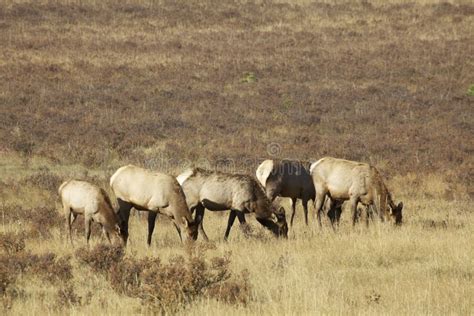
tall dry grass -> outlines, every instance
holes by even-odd
[[[297,210],[295,225],[290,231],[288,240],[276,240],[250,216],[248,220],[252,227],[251,237],[247,237],[236,225],[233,229],[229,242],[222,241],[227,219],[225,215],[207,212],[204,224],[211,241],[210,245],[198,240],[196,247],[209,249],[204,253],[204,260],[226,256],[230,252],[228,271],[238,281],[243,270],[248,272],[248,290],[243,303],[222,301],[201,292],[188,304],[174,306],[166,311],[176,313],[216,314],[224,312],[232,314],[312,314],[316,313],[391,314],[471,314],[474,302],[472,251],[474,221],[472,201],[461,197],[446,195],[428,196],[438,191],[440,184],[427,177],[417,176],[426,186],[414,188],[408,192],[397,191],[399,179],[388,182],[406,206],[403,226],[399,228],[375,222],[367,228],[362,223],[352,229],[350,215],[344,209],[341,226],[335,233],[327,220],[321,231],[312,217],[309,227],[304,226],[301,205]],[[51,253],[72,265],[72,279],[63,283],[45,282],[43,270],[18,275],[7,293],[4,311],[12,314],[37,313],[148,313],[157,310],[157,305],[141,298],[136,291],[128,294],[117,291],[117,280],[113,283],[109,274],[100,272],[107,270],[111,263],[106,263],[106,253],[92,253],[91,260],[95,258],[102,267],[97,271],[76,254],[85,244],[82,224],[76,225],[75,248],[66,239],[65,223],[58,204],[56,209],[50,206],[58,202],[55,190],[41,189],[41,194],[35,194],[33,184],[25,184],[30,193],[29,198],[40,208],[24,209],[7,206],[2,206],[2,231],[10,234],[9,240],[2,237],[6,249],[18,249],[36,255]],[[130,242],[124,254],[131,262],[116,269],[126,276],[156,257],[161,263],[161,268],[155,268],[156,275],[170,275],[172,267],[166,265],[177,256],[187,257],[187,250],[180,242],[174,227],[166,218],[158,217],[156,232],[150,249],[146,245],[146,221],[133,215],[130,228]],[[57,222],[52,216],[48,223],[26,212],[36,212],[42,207],[51,209],[40,212],[56,212],[63,222]],[[105,242],[97,228],[93,233],[91,249]],[[37,234],[38,221],[47,227],[48,235]],[[18,240],[19,246],[10,240],[13,233],[24,237]],[[282,199],[281,203],[289,210],[289,201]],[[95,178],[105,180],[107,174],[103,173]],[[4,200],[9,206],[17,198]],[[174,279],[181,280],[173,271]]]
[[[468,88],[474,83],[472,54],[473,4],[469,1],[401,0],[379,1],[185,1],[32,1],[8,0],[0,3],[0,272],[3,314],[130,314],[159,312],[209,314],[472,314],[474,304],[473,271],[473,110]],[[130,242],[123,255],[101,271],[95,271],[87,254],[78,255],[79,248],[85,245],[82,221],[76,221],[75,248],[68,245],[56,190],[62,180],[75,177],[95,182],[108,190],[108,178],[118,166],[131,163],[176,174],[189,164],[230,171],[253,173],[259,161],[268,157],[314,159],[328,155],[374,163],[382,172],[396,200],[404,200],[404,225],[399,228],[377,224],[352,228],[346,210],[339,230],[333,233],[327,222],[321,231],[312,219],[309,227],[304,226],[300,207],[288,240],[275,240],[251,217],[252,237],[247,239],[235,225],[229,243],[222,242],[227,216],[207,212],[204,224],[213,243],[198,242],[197,248],[207,248],[195,265],[209,268],[213,257],[229,260],[225,269],[231,275],[213,288],[201,287],[214,269],[195,275],[186,264],[188,256],[170,222],[159,216],[152,247],[146,247],[146,223],[132,216]],[[165,282],[168,274],[197,290],[188,295],[174,296],[173,281]],[[141,294],[153,293],[179,301],[168,309]],[[95,226],[91,250],[92,258],[103,258],[94,249],[105,241]],[[198,287],[189,276],[204,280]],[[123,278],[110,276],[110,271],[119,271]],[[183,265],[176,264],[176,257],[182,256]]]

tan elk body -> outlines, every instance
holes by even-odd
[[[112,234],[124,238],[120,234],[120,229],[119,227],[120,221],[112,206],[109,198],[106,192],[102,189],[95,185],[85,181],[74,180],[70,180],[63,183],[58,190],[66,217],[69,235],[72,244],[72,225],[79,214],[84,215],[85,223],[85,231],[87,243],[89,242],[91,230],[91,225],[92,221],[99,223],[102,227],[107,239],[110,241],[109,235]]]
[[[131,208],[133,207],[138,210],[148,211],[148,222],[149,228],[153,232],[156,217],[158,213],[168,216],[172,220],[180,235],[185,241],[191,239],[196,240],[198,231],[197,227],[192,219],[192,215],[188,209],[183,191],[175,178],[167,174],[157,172],[153,172],[133,165],[128,165],[118,169],[112,176],[110,180],[110,185],[117,199],[119,206],[119,214],[123,221],[122,230],[128,238],[128,222]],[[151,243],[151,235],[150,233],[146,242]]]
[[[319,224],[321,225],[321,219],[320,214],[326,195],[333,201],[350,201],[353,219],[353,224],[355,224],[357,217],[357,205],[359,202],[368,207],[374,207],[383,222],[386,217],[395,219],[396,224],[401,224],[403,203],[395,205],[390,194],[387,189],[380,174],[376,168],[368,164],[329,157],[325,157],[312,164],[310,170],[316,192],[315,208],[318,215]]]
[[[286,222],[285,213],[283,209],[276,210],[265,194],[264,190],[253,177],[246,175],[231,174],[218,172],[213,172],[198,168],[187,170],[177,177],[185,193],[187,204],[192,211],[196,210],[196,221],[200,223],[200,229],[203,237],[208,239],[202,227],[202,218],[204,214],[204,209],[215,211],[220,211],[231,210],[225,235],[225,239],[227,239],[234,221],[237,216],[241,224],[245,224],[244,213],[254,213],[256,218],[262,225],[270,230],[277,236],[287,236],[288,229]]]

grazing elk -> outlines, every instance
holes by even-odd
[[[166,174],[150,171],[133,165],[129,165],[120,168],[113,174],[110,180],[110,185],[117,199],[119,206],[119,214],[123,221],[121,228],[127,239],[128,236],[128,224],[131,208],[133,207],[138,210],[148,211],[148,225],[149,231],[147,241],[149,246],[151,243],[151,239],[155,224],[155,220],[158,213],[166,215],[172,220],[178,232],[180,239],[189,240],[197,240],[198,226],[192,219],[192,215],[187,206],[185,197],[183,191],[175,178]],[[184,237],[182,238],[181,232],[184,232]]]
[[[75,180],[70,180],[61,184],[58,191],[60,196],[67,221],[67,226],[69,233],[69,237],[72,245],[72,225],[79,214],[84,215],[85,223],[85,234],[88,245],[90,237],[92,220],[98,223],[102,226],[105,235],[110,243],[110,234],[117,236],[125,243],[125,238],[120,229],[120,221],[119,216],[115,213],[107,193],[101,188],[88,182]]]
[[[386,216],[394,218],[396,224],[402,224],[402,214],[403,202],[395,205],[390,194],[387,189],[380,174],[376,168],[367,164],[329,157],[325,157],[312,164],[310,168],[310,171],[316,191],[316,196],[315,207],[317,214],[320,227],[321,225],[321,217],[320,215],[325,197],[328,196],[332,202],[339,202],[348,200],[350,202],[354,225],[358,218],[357,209],[357,205],[359,202],[366,206],[367,215],[369,218],[369,207],[373,207],[379,214],[381,220],[384,221]]]
[[[187,170],[177,177],[185,193],[187,203],[191,211],[196,210],[196,221],[200,223],[199,227],[203,236],[207,241],[207,237],[202,226],[202,221],[205,209],[212,211],[220,211],[231,210],[224,239],[227,240],[236,216],[239,220],[242,227],[245,223],[244,213],[254,213],[258,222],[271,231],[274,235],[287,237],[288,227],[286,222],[285,211],[282,207],[277,211],[265,194],[264,190],[254,178],[250,176],[207,171],[199,168],[196,168]]]
[[[309,170],[311,164],[299,161],[284,160],[280,161],[276,160],[264,160],[258,167],[256,171],[256,177],[265,189],[267,197],[272,201],[278,196],[291,198],[292,204],[292,212],[290,222],[292,227],[296,208],[297,199],[301,199],[304,211],[305,222],[308,226],[308,200],[315,200],[315,188]],[[335,209],[328,212],[328,216],[331,218],[331,222],[335,221],[341,213],[341,207],[339,204]]]

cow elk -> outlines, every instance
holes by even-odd
[[[156,217],[158,213],[168,216],[174,224],[181,239],[185,241],[197,239],[198,229],[198,225],[192,220],[192,216],[186,204],[186,200],[183,191],[175,178],[164,173],[154,172],[132,165],[128,165],[118,169],[112,176],[110,180],[110,185],[117,199],[119,206],[119,214],[122,219],[122,229],[125,236],[125,241],[128,237],[128,224],[130,213],[132,207],[138,210],[148,211],[148,231],[147,244],[151,245],[151,239],[155,225]]]
[[[359,202],[366,206],[367,216],[369,218],[369,207],[374,209],[379,215],[381,220],[384,221],[386,217],[394,219],[397,225],[402,224],[402,215],[403,203],[401,202],[397,205],[393,202],[391,194],[387,189],[380,174],[376,168],[368,164],[329,157],[325,157],[312,164],[310,170],[311,175],[316,191],[316,195],[315,208],[317,213],[319,225],[321,226],[321,212],[325,198],[329,197],[333,203],[339,203],[343,201],[349,201],[352,213],[353,221],[354,226],[358,218],[357,205]]]
[[[79,214],[83,215],[85,220],[85,232],[87,244],[89,242],[91,231],[91,224],[93,221],[99,223],[102,227],[104,233],[110,243],[110,234],[114,235],[120,238],[123,243],[125,243],[125,237],[120,228],[120,219],[114,210],[107,194],[103,189],[95,185],[85,181],[73,180],[69,180],[60,185],[58,192],[60,196],[67,221],[67,226],[71,243],[72,243],[72,225]]]
[[[240,220],[241,226],[245,226],[245,213],[254,213],[256,218],[259,223],[271,231],[277,237],[283,236],[287,238],[288,228],[286,221],[285,212],[283,208],[276,209],[265,194],[263,187],[251,176],[208,171],[198,168],[187,170],[177,177],[177,178],[183,189],[186,197],[186,201],[191,211],[196,211],[196,221],[200,223],[199,227],[203,236],[207,241],[207,237],[202,226],[202,221],[205,209],[212,211],[220,211],[231,210],[225,235],[226,241],[236,217]]]

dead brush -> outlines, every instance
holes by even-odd
[[[62,181],[61,177],[58,176],[52,173],[46,168],[45,168],[40,171],[34,174],[23,180],[22,185],[33,185],[40,188],[51,192],[55,194]]]
[[[53,283],[64,283],[69,281],[73,278],[72,271],[72,267],[70,263],[70,257],[65,257],[57,258],[56,254],[51,253],[47,253],[39,255],[23,251],[12,254],[2,254],[0,257],[0,263],[2,267],[11,278],[15,279],[17,275],[21,273],[39,277]]]
[[[14,223],[25,225],[29,225],[31,228],[29,232],[23,233],[30,238],[47,238],[51,237],[51,229],[54,228],[65,229],[65,221],[64,216],[52,208],[42,207],[38,207],[29,209],[14,205],[10,205],[1,207],[2,218],[4,222],[9,224]]]
[[[17,234],[13,233],[9,232],[11,233],[0,233],[0,249],[4,252],[8,254],[12,254],[20,252],[24,250],[26,245],[25,244],[25,238],[26,240],[25,234]]]
[[[70,261],[70,256],[62,257],[58,258],[56,254],[52,253],[47,253],[40,255],[31,255],[30,263],[26,271],[26,272],[32,275],[35,275],[52,283],[61,284],[68,283],[73,277],[72,271],[72,267]]]
[[[53,284],[68,284],[72,277],[72,267],[70,263],[70,257],[64,257],[58,258],[54,253],[47,253],[39,255],[24,251],[24,239],[20,239],[22,242],[15,244],[10,241],[16,237],[10,235],[4,238],[7,249],[0,256],[0,294],[4,308],[11,308],[14,298],[18,297],[21,290],[16,287],[15,282],[20,275],[24,275],[38,277]]]
[[[81,262],[86,264],[92,268],[96,272],[102,273],[107,275],[110,270],[113,266],[121,261],[124,255],[124,251],[123,247],[116,245],[111,245],[99,244],[91,250],[85,247],[78,249],[75,253],[76,258]]]
[[[141,281],[139,297],[146,301],[154,308],[166,313],[173,313],[199,298],[210,298],[233,304],[238,303],[247,303],[250,297],[250,286],[247,277],[240,278],[235,280],[230,280],[232,274],[230,270],[230,253],[225,254],[224,257],[216,257],[206,261],[203,251],[188,251],[186,257],[182,256],[178,256],[171,259],[168,264],[148,264],[148,268],[143,270],[140,277]]]
[[[139,298],[147,302],[152,309],[165,313],[174,313],[199,298],[209,298],[232,304],[246,304],[250,299],[250,282],[246,270],[237,279],[231,279],[232,275],[230,268],[230,253],[226,253],[223,257],[217,257],[207,260],[204,255],[209,246],[186,247],[186,255],[171,258],[168,263],[162,263],[160,259],[147,257],[142,259],[123,258],[123,248],[105,245],[100,245],[91,250],[83,248],[76,252],[76,257],[90,266],[94,271],[99,272],[106,276],[116,292],[127,296]]]
[[[225,282],[211,286],[206,291],[206,295],[217,300],[230,304],[241,304],[245,305],[249,302],[251,290],[249,273],[246,269],[241,272],[239,277],[234,280],[229,280]]]
[[[3,223],[8,224],[12,224],[27,223],[29,218],[30,210],[28,210],[19,206],[15,205],[1,205],[0,210],[1,214]]]
[[[63,308],[66,306],[78,306],[82,304],[82,297],[78,295],[75,291],[73,286],[71,284],[67,284],[66,286],[59,288],[57,292],[56,305],[59,309]]]
[[[55,210],[50,208],[42,207],[38,207],[40,208],[35,208],[29,211],[28,218],[31,224],[31,229],[30,236],[34,238],[51,238],[51,229],[54,228],[64,229],[64,225],[65,221],[64,217]]]

